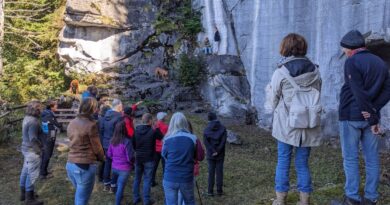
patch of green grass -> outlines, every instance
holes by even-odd
[[[269,133],[254,126],[240,125],[230,125],[226,126],[240,135],[244,143],[242,146],[227,145],[224,174],[224,190],[226,194],[222,197],[207,198],[202,196],[203,205],[270,205],[274,196],[274,177],[277,155],[276,143]],[[314,187],[312,205],[328,205],[331,199],[339,198],[343,195],[344,177],[340,150],[324,146],[317,148],[313,148],[310,160],[310,165]],[[18,188],[20,170],[23,162],[21,153],[16,150],[21,140],[15,138],[7,145],[0,146],[0,171],[3,175],[0,179],[0,204],[19,204],[18,198],[19,194]],[[55,177],[44,182],[39,182],[36,187],[41,199],[48,204],[64,205],[73,204],[74,191],[66,176],[65,165],[68,154],[55,151],[54,156],[51,161],[50,168]],[[96,181],[95,188],[91,197],[90,204],[97,205],[107,205],[114,204],[114,195],[102,191],[102,185]],[[288,198],[288,205],[295,205],[299,195],[296,190],[296,177],[293,159],[290,176],[292,189]],[[198,115],[188,115],[192,123],[196,135],[200,137],[206,124],[205,118]],[[201,193],[207,190],[207,163],[205,159],[201,164],[201,172],[197,180]],[[161,185],[161,169],[160,167],[157,179],[160,179],[159,186],[152,188],[152,197],[156,200],[158,205],[162,205],[164,197]],[[379,188],[381,196],[381,204],[390,204],[390,187],[381,184]],[[125,190],[125,200],[130,203],[132,195],[131,190],[134,174],[132,174]],[[197,192],[195,194],[198,200]]]

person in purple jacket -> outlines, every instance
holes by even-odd
[[[126,126],[124,121],[121,121],[116,124],[114,132],[113,137],[109,146],[108,150],[107,155],[112,161],[112,176],[111,191],[116,194],[116,199],[115,204],[120,205],[123,197],[123,192],[129,177],[130,172],[134,167],[134,153],[131,140],[127,136],[127,131]]]

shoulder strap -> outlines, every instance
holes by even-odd
[[[288,69],[283,65],[280,69],[281,73],[291,84],[294,88],[296,90],[300,90],[301,88],[295,81],[291,76],[289,73]]]

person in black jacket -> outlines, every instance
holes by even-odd
[[[208,115],[208,124],[204,131],[204,143],[207,151],[208,171],[208,196],[214,196],[214,190],[215,177],[216,175],[217,195],[223,195],[223,168],[225,153],[225,147],[227,136],[227,132],[225,127],[218,121],[216,113],[210,112]]]
[[[213,53],[216,55],[218,55],[219,49],[219,47],[221,39],[220,33],[217,27],[218,26],[215,26],[214,31],[214,38]]]
[[[340,44],[347,57],[344,68],[344,77],[345,81],[340,94],[339,116],[340,132],[340,139],[344,163],[344,170],[346,179],[345,190],[345,196],[342,204],[348,205],[363,204],[367,205],[376,204],[379,197],[378,188],[380,170],[379,149],[378,145],[380,132],[379,121],[381,108],[390,100],[390,81],[388,68],[383,60],[366,49],[363,35],[358,30],[352,30],[343,37]],[[359,144],[361,144],[365,160],[366,180],[363,199],[359,193],[360,182],[359,163],[359,154],[360,148]]]
[[[142,177],[144,177],[143,190],[143,205],[149,205],[154,204],[154,200],[150,198],[150,193],[152,182],[152,178],[154,166],[154,159],[156,139],[162,140],[163,136],[159,128],[153,129],[153,118],[151,114],[147,113],[142,116],[142,125],[136,126],[135,133],[133,139],[133,143],[134,149],[136,153],[135,168],[135,177],[133,187],[133,204],[138,204],[141,200],[140,193],[139,189]]]
[[[49,177],[48,167],[50,159],[52,156],[55,144],[56,138],[57,133],[62,130],[63,130],[62,125],[58,122],[54,113],[57,109],[57,102],[58,101],[50,100],[47,105],[46,109],[41,113],[41,119],[42,129],[44,136],[42,140],[43,142],[43,148],[42,161],[40,169],[40,179],[45,179]]]

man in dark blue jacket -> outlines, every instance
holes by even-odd
[[[215,177],[216,175],[217,194],[222,196],[223,192],[223,168],[225,153],[225,146],[227,137],[227,133],[226,129],[217,119],[217,115],[211,111],[208,115],[208,119],[209,121],[207,126],[204,131],[204,143],[207,151],[208,171],[208,195],[213,197],[214,193],[213,191],[214,189]]]
[[[50,159],[52,156],[55,144],[56,138],[57,133],[63,129],[62,126],[57,120],[54,113],[57,109],[57,101],[51,100],[50,100],[46,108],[41,114],[41,119],[42,129],[44,136],[42,140],[44,147],[43,145],[42,161],[40,169],[40,179],[45,179],[49,177],[48,167]]]
[[[118,99],[114,99],[112,102],[112,109],[107,111],[104,117],[103,122],[104,123],[99,123],[99,126],[100,130],[99,130],[103,148],[106,155],[110,144],[111,139],[113,135],[116,124],[120,121],[123,120],[123,113],[122,115],[123,107],[122,102]],[[104,185],[104,189],[105,191],[109,191],[110,190],[111,182],[111,177],[110,179],[111,171],[111,159],[108,157],[106,157],[106,161],[104,162],[103,181]]]
[[[348,205],[363,204],[367,205],[376,204],[379,197],[377,189],[379,180],[380,168],[378,145],[380,130],[379,126],[380,110],[390,100],[390,82],[388,68],[382,59],[368,51],[365,47],[365,41],[361,33],[356,30],[352,30],[343,37],[340,44],[344,52],[348,58],[345,63],[344,72],[344,76],[345,82],[341,90],[340,97],[339,113],[340,127],[340,138],[344,162],[344,168],[346,180],[345,189],[345,197],[342,204]],[[359,194],[360,179],[359,170],[359,143],[361,143],[365,160],[366,180],[364,197],[362,200]]]

